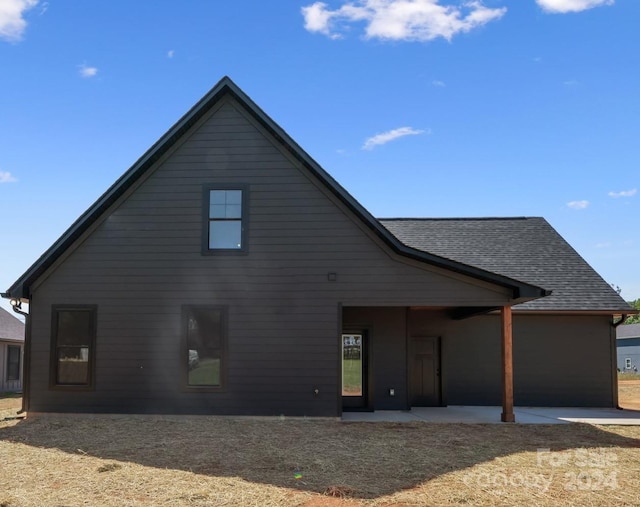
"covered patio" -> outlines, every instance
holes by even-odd
[[[386,410],[370,412],[342,412],[342,422],[417,422],[440,423],[493,424],[502,423],[502,407],[496,406],[448,406],[446,407],[414,407],[408,411],[398,411]],[[558,424],[585,423],[599,425],[631,425],[640,426],[640,411],[608,408],[542,407],[514,407],[515,422],[522,424]]]
[[[500,357],[500,370],[499,383],[502,394],[502,409],[500,416],[501,422],[515,422],[514,410],[512,312],[511,306],[506,305],[498,308],[422,308],[422,318],[418,318],[421,308],[343,308],[342,361],[342,406],[344,411],[391,410],[405,410],[411,407],[442,407],[448,405],[443,379],[443,361],[442,332],[424,332],[425,326],[437,319],[434,312],[442,312],[438,318],[443,322],[460,320],[497,310],[500,317],[499,335],[501,348],[491,351]],[[377,337],[372,331],[376,327]]]

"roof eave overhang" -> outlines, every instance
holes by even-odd
[[[604,309],[593,310],[585,309],[569,309],[565,310],[559,309],[551,309],[545,310],[543,309],[521,310],[514,306],[513,311],[514,314],[529,315],[540,315],[544,314],[549,315],[602,315],[611,316],[632,315],[640,313],[638,310]]]
[[[0,337],[0,342],[11,342],[20,343],[24,342],[24,338],[16,338]]]
[[[282,129],[229,78],[225,76],[150,148],[84,213],[63,234],[2,296],[11,298],[30,299],[30,285],[41,276],[65,250],[71,246],[103,213],[165,153],[201,118],[221,99],[228,94],[234,97],[292,156],[298,160],[315,176],[325,183],[328,189],[357,216],[394,251],[400,255],[436,266],[451,271],[510,289],[512,293],[512,304],[517,304],[549,295],[547,290],[490,272],[408,247],[389,232],[330,175],[323,169]]]
[[[514,305],[551,295],[551,291],[504,276],[465,264],[419,250],[408,247],[402,243],[393,235],[380,225],[381,231],[376,230],[376,232],[382,232],[382,237],[398,254],[420,261],[451,271],[510,289],[512,292],[512,299],[509,303]]]

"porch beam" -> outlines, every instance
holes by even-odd
[[[504,306],[501,310],[502,368],[503,398],[501,420],[503,422],[515,422],[515,416],[513,410],[513,360],[512,337],[512,311],[510,306]]]
[[[450,311],[450,315],[453,320],[461,320],[475,316],[480,315],[487,314],[494,311],[498,310],[502,307],[497,307],[459,307],[454,309]]]

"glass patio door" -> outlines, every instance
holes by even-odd
[[[343,408],[347,409],[352,408],[362,408],[366,407],[366,382],[367,374],[366,348],[365,337],[363,333],[343,333],[342,338],[342,392]]]

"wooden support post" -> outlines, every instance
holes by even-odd
[[[503,306],[501,313],[502,361],[503,403],[503,408],[501,416],[502,422],[515,422],[515,416],[513,410],[513,361],[512,338],[512,312],[510,306]]]

